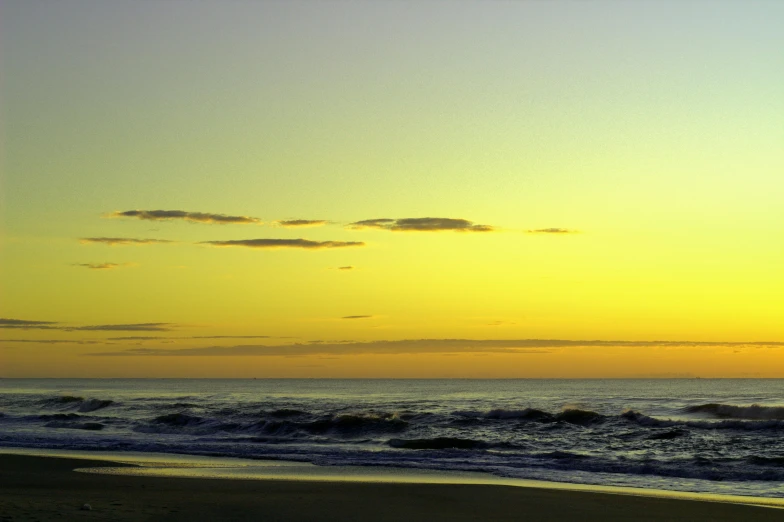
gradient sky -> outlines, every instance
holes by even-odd
[[[492,1],[74,1],[4,0],[0,9],[2,177],[0,181],[0,377],[668,377],[784,377],[784,31],[784,3],[778,0]]]

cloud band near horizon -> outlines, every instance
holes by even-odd
[[[52,321],[47,321],[25,320],[9,318],[0,318],[0,329],[56,329],[58,322]]]
[[[508,340],[487,339],[481,340],[459,339],[412,339],[406,340],[355,341],[338,343],[334,342],[315,342],[308,344],[301,343],[282,345],[241,345],[224,347],[216,346],[178,349],[160,348],[134,348],[117,352],[103,352],[83,354],[89,356],[297,356],[322,355],[372,355],[466,353],[547,354],[559,349],[590,347],[638,348],[653,347],[774,347],[784,347],[784,342],[701,342],[679,341],[625,341],[534,339]]]
[[[80,326],[69,326],[59,322],[49,321],[43,321],[25,320],[6,318],[0,318],[0,329],[40,329],[70,331],[141,331],[145,332],[154,331],[170,331],[179,325],[172,323],[155,322],[147,323],[113,324],[92,325]]]

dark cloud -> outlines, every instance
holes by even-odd
[[[112,341],[127,341],[131,340],[138,341],[142,340],[146,341],[147,340],[164,340],[171,339],[170,337],[158,336],[122,336],[120,337],[115,337],[107,338],[107,340]]]
[[[277,224],[284,227],[313,227],[326,225],[329,222],[325,220],[315,220],[295,219],[292,220],[284,220],[276,221],[276,225]]]
[[[144,323],[122,324],[93,325],[81,326],[67,326],[57,322],[45,321],[29,321],[23,320],[2,318],[0,321],[0,328],[25,329],[44,329],[68,331],[169,331],[177,325],[170,323]]]
[[[57,324],[57,322],[49,321],[40,321],[26,320],[6,318],[0,318],[0,327],[5,326],[27,326],[32,327],[46,325],[52,325]]]
[[[347,271],[355,269],[355,267],[353,266],[342,266],[337,268],[337,269],[343,271]]]
[[[188,338],[193,339],[246,339],[269,338],[273,338],[273,336],[263,335],[214,335],[212,336],[193,336]]]
[[[351,223],[346,227],[353,229],[362,229],[371,228],[395,231],[447,231],[470,232],[491,232],[496,230],[495,227],[487,225],[478,225],[465,219],[455,218],[444,218],[426,217],[424,218],[409,218],[395,219],[385,218],[364,220]]]
[[[351,315],[349,316],[343,316],[342,319],[364,319],[371,318],[374,316],[370,315]]]
[[[126,211],[116,211],[109,216],[114,217],[129,217],[144,220],[158,221],[167,220],[182,220],[199,223],[216,224],[262,224],[261,220],[257,218],[245,216],[234,216],[214,213],[196,212],[192,212],[177,210],[130,210]]]
[[[87,356],[146,356],[165,355],[169,352],[173,352],[176,354],[177,350],[153,348],[132,348],[117,352],[100,352],[85,354]],[[189,349],[179,350],[179,351],[189,351]]]
[[[106,339],[111,341],[140,340],[182,340],[205,339],[264,339],[273,338],[272,336],[262,335],[214,335],[212,336],[174,336],[176,337],[168,336],[133,336],[113,337]]]
[[[114,269],[128,265],[125,263],[120,264],[118,263],[110,263],[82,263],[74,264],[73,266],[81,267],[90,269],[95,270],[107,270]]]
[[[91,344],[104,344],[105,341],[100,340],[86,340],[82,339],[68,340],[40,339],[0,339],[0,343],[22,343],[45,344],[80,344],[84,345]]]
[[[152,244],[171,243],[174,241],[167,240],[143,238],[142,239],[134,238],[104,237],[94,237],[90,238],[80,238],[80,242],[87,244],[97,243],[102,244],[106,244],[110,246],[119,245],[135,245]]]
[[[568,229],[560,228],[545,228],[543,229],[528,230],[527,232],[533,234],[572,234],[577,233],[577,231]]]
[[[5,329],[57,329],[57,322],[47,321],[36,321],[5,318],[0,318],[0,328]]]
[[[286,248],[315,249],[322,249],[365,246],[365,242],[347,241],[313,241],[299,238],[301,239],[259,239],[239,240],[217,241],[207,241],[199,243],[201,244],[208,244],[219,247],[230,247],[235,246],[253,248],[265,248],[269,249]]]
[[[354,222],[347,225],[348,228],[355,229],[373,228],[388,229],[393,226],[396,220],[389,218],[378,218],[376,219],[371,219]]]
[[[386,340],[362,342],[311,342],[307,344],[269,345],[243,345],[223,347],[218,346],[177,349],[151,348],[134,348],[117,352],[105,352],[86,354],[92,356],[306,356],[319,355],[344,356],[368,354],[386,355],[405,354],[429,354],[460,353],[483,354],[495,353],[510,354],[547,354],[558,349],[574,347],[627,347],[631,348],[650,347],[714,347],[737,346],[776,347],[784,346],[784,342],[735,342],[643,341],[569,340],[528,339],[516,340],[496,340],[490,339],[480,340],[458,339],[413,339],[411,340]]]
[[[152,331],[170,331],[176,325],[169,323],[135,323],[133,324],[120,324],[94,325],[66,328],[69,330],[78,331]]]

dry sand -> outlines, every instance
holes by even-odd
[[[669,521],[680,520],[693,522],[744,521],[784,521],[784,511],[756,506],[520,487],[464,484],[415,484],[202,479],[104,475],[74,472],[75,468],[110,466],[117,467],[117,463],[92,460],[0,454],[0,521],[39,520],[191,521],[204,520],[262,521],[266,522],[329,521],[527,521]],[[80,510],[84,503],[91,504],[91,511]]]

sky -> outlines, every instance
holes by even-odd
[[[774,0],[260,1],[4,0],[0,8],[0,377],[459,377],[463,378],[784,377],[784,31],[784,2]]]

